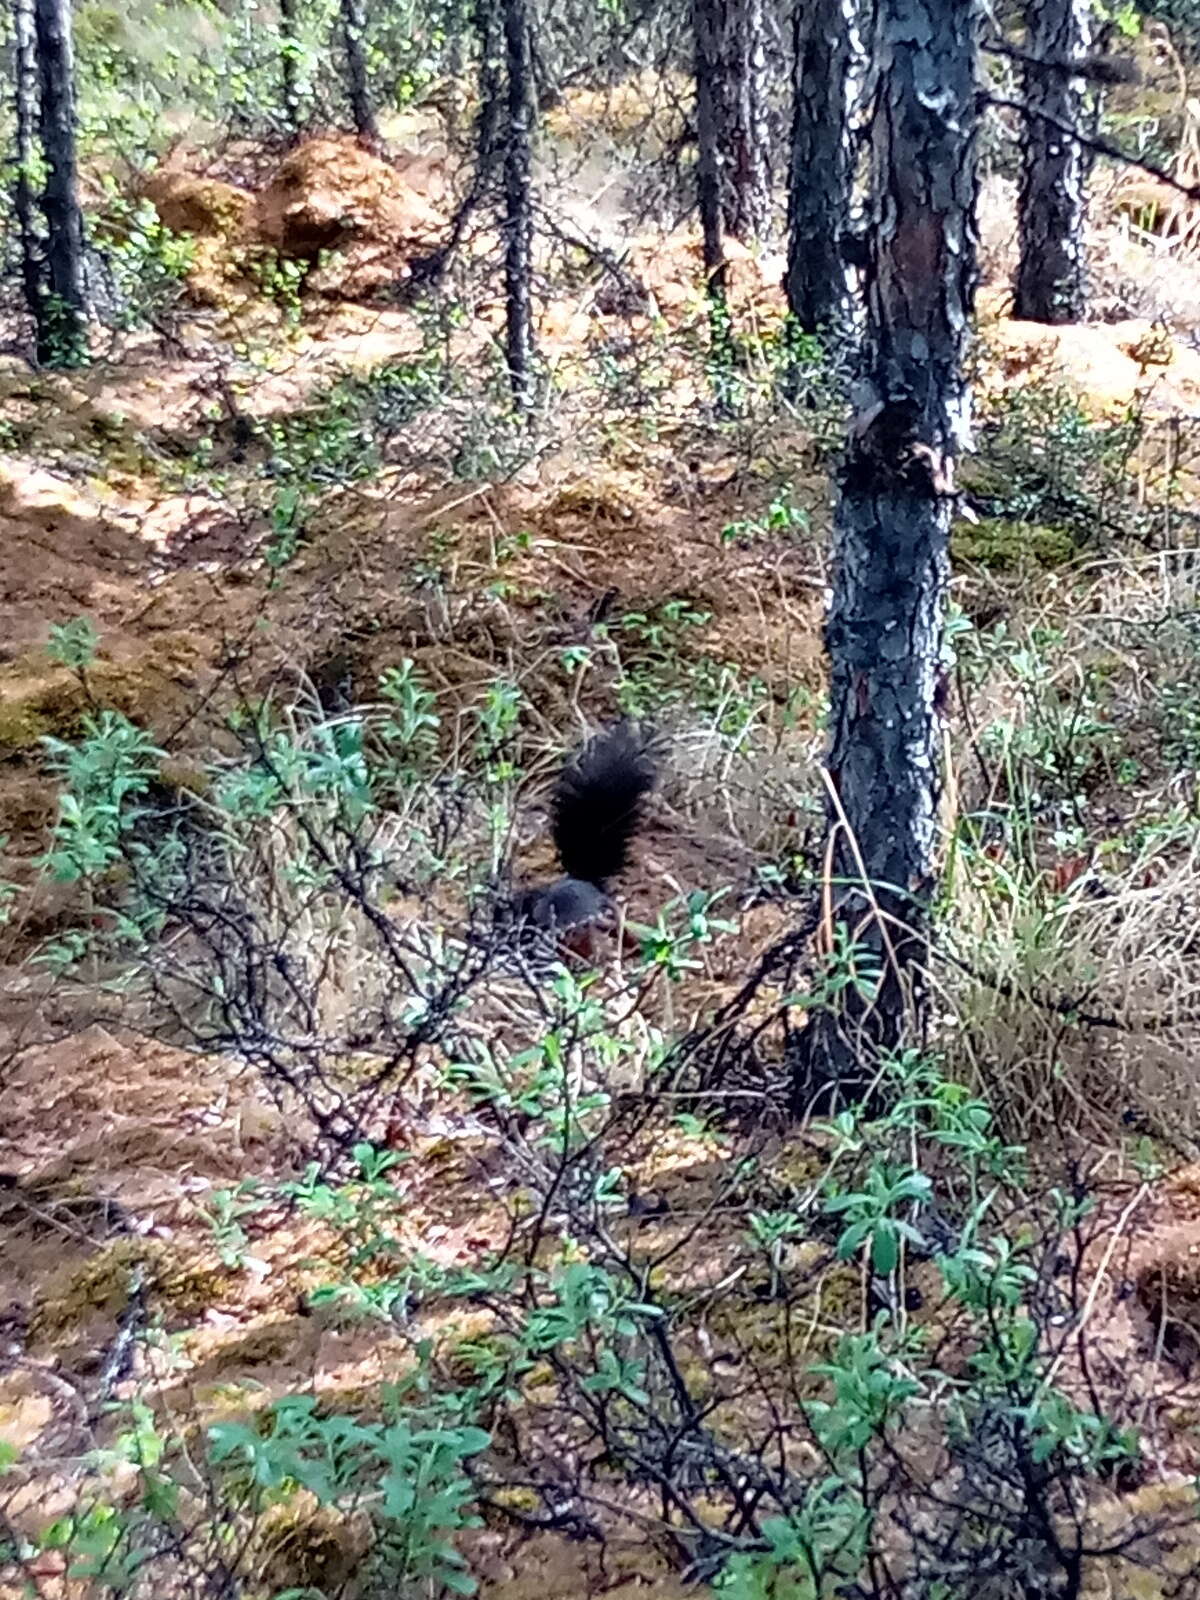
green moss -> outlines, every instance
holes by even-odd
[[[304,1346],[310,1328],[306,1318],[291,1317],[253,1329],[241,1338],[224,1345],[212,1356],[207,1364],[209,1370],[215,1374],[247,1367],[264,1366],[283,1362]]]
[[[310,1491],[300,1491],[293,1499],[268,1509],[257,1531],[256,1550],[260,1570],[273,1592],[282,1589],[330,1593],[343,1590],[370,1547],[370,1528],[364,1513],[347,1514],[332,1506],[319,1506]]]
[[[52,723],[29,704],[17,699],[0,698],[0,753],[18,752],[35,747],[43,736],[52,731]]]
[[[138,1268],[154,1300],[182,1318],[196,1317],[226,1295],[232,1282],[231,1275],[203,1259],[180,1257],[158,1241],[135,1238],[118,1238],[82,1262],[71,1262],[52,1275],[39,1295],[31,1319],[30,1335],[32,1344],[60,1342],[95,1315],[118,1316],[126,1306]]]
[[[964,521],[957,523],[952,531],[951,548],[954,562],[987,567],[993,570],[1004,571],[1032,565],[1050,568],[1064,565],[1076,555],[1076,545],[1068,531],[1043,524],[1021,523],[1001,518],[984,518],[975,523]]]

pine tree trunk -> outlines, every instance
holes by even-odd
[[[470,219],[486,198],[490,198],[502,148],[502,130],[505,96],[504,70],[505,44],[501,0],[471,0],[470,24],[478,49],[478,106],[474,128],[475,162],[470,185],[457,206],[447,238],[427,256],[413,263],[414,279],[426,283],[437,282],[460,245]]]
[[[482,194],[490,184],[499,153],[503,90],[504,33],[498,0],[474,0],[473,11],[474,27],[479,46],[478,107],[474,133],[475,151],[475,170],[473,188]]]
[[[723,82],[722,73],[722,26],[719,0],[693,0],[693,27],[695,46],[695,83],[698,154],[698,204],[703,236],[703,261],[709,290],[724,295],[725,277],[721,135]]]
[[[302,113],[299,80],[299,63],[300,49],[298,15],[298,0],[279,0],[280,28],[280,82],[285,123],[290,141],[294,143],[299,137],[302,125]]]
[[[34,324],[39,364],[47,358],[49,332],[46,323],[44,257],[38,237],[37,208],[33,179],[37,146],[38,102],[36,36],[32,0],[14,0],[13,15],[15,166],[13,204],[20,243],[22,280],[26,307]]]
[[[723,188],[721,140],[725,88],[723,46],[723,0],[693,0],[692,12],[698,156],[697,167],[697,197],[702,229],[704,274],[709,310],[712,378],[718,414],[730,415],[734,409],[731,394],[735,356],[729,315],[723,217]]]
[[[1087,52],[1091,35],[1088,0],[1026,0],[1027,53],[1038,60],[1056,63],[1058,70],[1040,71],[1032,62],[1024,70],[1024,98],[1029,110],[1025,128],[1025,146],[1018,221],[1020,252],[1014,296],[1014,317],[1052,325],[1081,320],[1085,312],[1084,239],[1086,162],[1080,142],[1062,134],[1062,126],[1083,128],[1086,111],[1086,82],[1060,69]]]
[[[382,140],[370,94],[364,41],[366,25],[362,0],[341,0],[342,31],[346,62],[348,95],[355,128],[359,141],[366,149],[378,154],[382,149]]]
[[[34,16],[40,102],[40,136],[47,173],[41,202],[46,224],[46,289],[44,327],[48,339],[41,358],[53,364],[74,365],[86,360],[83,216],[79,205],[70,0],[35,0]]]
[[[515,407],[520,414],[531,411],[534,401],[532,305],[532,85],[530,32],[526,0],[504,0],[504,35],[507,82],[508,127],[505,148],[505,218],[506,354]]]
[[[801,332],[839,334],[848,318],[848,276],[843,244],[849,227],[853,170],[850,118],[850,70],[855,0],[813,0],[795,5],[795,81],[789,189],[787,291],[789,310]]]
[[[836,990],[800,1034],[794,1083],[798,1108],[834,1087],[860,1093],[877,1071],[881,1053],[922,1034],[928,915],[935,887],[941,759],[941,649],[956,459],[969,443],[969,396],[963,372],[975,277],[976,4],[971,0],[876,0],[873,51],[878,74],[872,129],[872,218],[866,242],[866,316],[857,412],[849,432],[835,521],[834,588],[826,636],[831,672],[828,772],[836,802],[831,820],[835,937],[840,937],[838,976],[846,976],[846,947],[856,949],[853,971],[879,981]]]
[[[720,51],[722,87],[719,102],[721,109],[720,131],[723,223],[728,233],[747,244],[763,239],[769,227],[771,208],[771,179],[769,157],[766,34],[762,0],[723,0],[723,37]]]

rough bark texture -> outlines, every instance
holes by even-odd
[[[504,37],[507,78],[508,129],[505,150],[505,213],[504,217],[506,308],[506,354],[515,405],[519,412],[527,412],[533,406],[534,392],[531,282],[532,274],[532,81],[529,21],[526,0],[504,0]]]
[[[39,334],[46,333],[49,346],[41,359],[72,365],[86,358],[84,271],[84,235],[78,188],[70,0],[35,0],[34,17],[40,103],[40,135],[47,172],[41,202],[47,230],[45,316]]]
[[[36,148],[38,113],[37,64],[33,0],[15,0],[13,11],[15,166],[13,202],[20,244],[22,277],[25,302],[36,331],[39,361],[45,360],[46,339],[43,266],[44,260],[38,237],[37,208],[33,179]]]
[[[697,173],[697,199],[702,228],[704,269],[709,310],[712,377],[718,413],[727,414],[732,410],[729,392],[734,362],[734,354],[727,300],[727,270],[724,247],[723,186],[721,151],[723,81],[723,0],[693,0],[692,13],[698,154]]]
[[[341,19],[346,63],[348,96],[356,132],[361,144],[377,154],[382,148],[382,141],[369,89],[365,47],[366,24],[362,0],[341,0]]]
[[[475,159],[471,181],[456,210],[446,239],[427,256],[412,263],[413,280],[425,283],[438,282],[460,245],[468,224],[482,203],[491,196],[503,145],[502,132],[505,103],[504,69],[505,47],[501,0],[471,0],[470,27],[478,48],[477,107],[474,131]]]
[[[715,289],[723,295],[725,266],[724,260],[721,150],[722,44],[721,0],[693,0],[692,14],[695,51],[695,82],[697,138],[698,144],[697,195],[703,238],[703,260],[710,292]]]
[[[478,107],[474,138],[476,163],[473,187],[481,192],[486,189],[495,170],[500,146],[500,134],[503,103],[503,62],[504,50],[503,29],[498,0],[474,0],[473,20],[479,48]]]
[[[280,28],[280,56],[281,88],[285,121],[288,132],[293,141],[298,138],[302,125],[302,114],[299,81],[299,53],[298,0],[279,0]]]
[[[722,212],[726,231],[746,244],[762,239],[768,230],[771,212],[771,176],[769,156],[766,31],[763,0],[724,0],[718,9],[723,12],[721,47],[721,108]]]
[[[1086,114],[1086,85],[1083,78],[1061,72],[1061,64],[1073,62],[1088,51],[1090,33],[1088,0],[1026,0],[1027,49],[1030,56],[1059,64],[1060,70],[1041,72],[1032,64],[1024,69],[1024,98],[1029,110],[1019,204],[1019,261],[1014,296],[1015,317],[1053,324],[1081,320],[1085,310],[1084,254],[1085,158],[1080,143],[1062,135],[1061,125],[1082,128]]]
[[[853,169],[849,100],[854,0],[812,0],[795,8],[795,81],[789,186],[787,292],[789,310],[802,332],[840,331],[848,315],[848,279],[843,240],[849,226]]]
[[[940,655],[955,463],[969,438],[969,400],[962,370],[975,282],[975,4],[967,0],[877,0],[873,46],[878,72],[872,127],[872,217],[866,240],[866,317],[857,408],[849,433],[836,516],[834,589],[828,624],[831,735],[827,763],[836,803],[831,818],[834,921],[878,962],[882,976],[873,999],[852,985],[802,1031],[795,1086],[800,1104],[829,1083],[859,1090],[873,1077],[880,1053],[921,1028],[927,915],[936,879],[937,821],[941,779]]]

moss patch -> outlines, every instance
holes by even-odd
[[[0,698],[0,754],[13,754],[35,747],[43,736],[53,731],[52,723],[32,705],[15,697],[6,697]]]
[[[342,1590],[365,1556],[371,1544],[370,1525],[364,1514],[346,1515],[335,1508],[319,1505],[311,1492],[301,1491],[293,1499],[270,1508],[263,1517],[256,1542],[261,1574],[273,1591],[280,1589],[331,1592]]]
[[[204,1259],[178,1256],[159,1241],[121,1237],[81,1262],[73,1261],[52,1274],[37,1297],[30,1323],[31,1345],[55,1345],[68,1338],[96,1316],[118,1317],[126,1307],[139,1275],[153,1300],[183,1321],[195,1317],[231,1293],[232,1275]]]
[[[958,522],[952,531],[951,544],[952,557],[956,563],[981,566],[997,571],[1009,571],[1028,565],[1050,568],[1066,565],[1076,555],[1076,545],[1069,532],[1047,525],[1015,522],[1001,518],[983,518],[976,523]]]

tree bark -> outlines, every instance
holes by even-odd
[[[341,0],[341,13],[343,40],[346,62],[348,96],[357,137],[365,148],[376,154],[381,152],[383,144],[370,93],[364,42],[366,30],[366,24],[362,0]]]
[[[302,113],[299,83],[299,62],[300,48],[298,18],[298,0],[279,0],[280,26],[280,81],[285,122],[290,141],[294,143],[299,137],[302,125]]]
[[[435,250],[411,264],[414,279],[423,283],[433,283],[439,280],[459,246],[471,218],[486,198],[490,198],[503,144],[501,136],[505,99],[505,42],[500,0],[472,0],[470,22],[478,49],[478,103],[474,131],[475,159],[471,181],[456,210],[447,237]]]
[[[1080,321],[1085,313],[1084,240],[1086,161],[1081,143],[1062,134],[1061,125],[1082,128],[1086,113],[1085,79],[1063,72],[1061,67],[1085,56],[1090,44],[1089,0],[1026,0],[1027,50],[1031,57],[1056,64],[1057,70],[1040,71],[1032,62],[1024,67],[1024,97],[1029,113],[1026,120],[1024,162],[1018,209],[1019,259],[1014,296],[1014,317],[1050,324]]]
[[[695,47],[695,86],[697,138],[698,142],[697,195],[703,238],[703,262],[709,289],[724,294],[725,281],[724,232],[721,165],[722,31],[718,0],[693,0],[693,27]]]
[[[39,242],[34,178],[37,144],[38,103],[36,37],[32,0],[13,0],[15,164],[13,203],[20,243],[22,280],[26,307],[34,325],[39,363],[45,360],[47,339],[43,253]]]
[[[698,156],[697,171],[697,198],[702,230],[702,250],[709,315],[712,379],[718,413],[729,416],[733,410],[731,391],[735,358],[727,295],[727,267],[724,244],[724,219],[721,138],[723,119],[722,101],[725,90],[723,71],[723,0],[693,0],[692,12]]]
[[[830,666],[830,740],[826,765],[835,802],[830,819],[835,943],[828,991],[799,1037],[794,1086],[798,1108],[818,1094],[861,1092],[876,1073],[882,1053],[920,1036],[925,1014],[924,970],[930,905],[936,884],[943,684],[940,658],[956,459],[969,443],[969,394],[962,370],[975,284],[976,5],[973,0],[876,0],[873,50],[878,76],[872,124],[872,214],[866,240],[866,315],[856,413],[849,431],[835,521],[834,586],[826,637]],[[838,985],[854,972],[863,982]]]
[[[766,32],[762,0],[723,0],[721,59],[720,129],[723,221],[728,233],[747,244],[765,238],[771,216],[771,175],[769,157]]]
[[[504,218],[506,310],[506,356],[515,406],[519,414],[529,413],[534,403],[534,350],[532,320],[532,82],[530,30],[526,0],[504,0],[504,35],[507,82],[508,127],[505,148],[505,213]]]
[[[53,364],[74,365],[86,360],[83,218],[79,203],[70,0],[34,0],[34,18],[40,101],[40,134],[46,172],[41,204],[47,228],[45,313],[39,334],[46,333],[46,348],[40,357]]]
[[[785,284],[790,313],[801,332],[839,334],[847,323],[849,286],[844,244],[850,221],[853,157],[851,140],[850,71],[855,0],[815,0],[795,7],[795,73],[788,212],[788,259]]]

